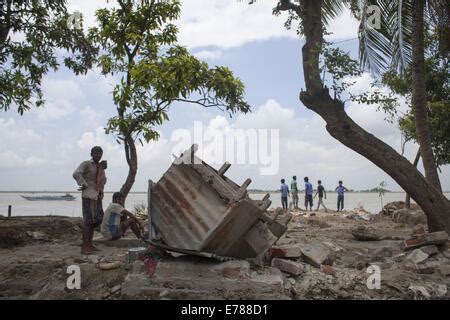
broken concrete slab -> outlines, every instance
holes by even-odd
[[[420,264],[416,264],[415,266],[417,273],[422,274],[431,274],[435,273],[436,269],[440,266],[440,263],[435,261],[431,261],[429,262],[425,262]]]
[[[334,257],[331,253],[328,248],[323,245],[318,243],[305,245],[301,248],[302,253],[302,257],[305,261],[318,268],[323,264],[332,265],[333,261],[334,261]]]
[[[373,228],[370,227],[360,226],[350,231],[356,240],[363,241],[378,241],[382,239],[381,235]]]
[[[287,245],[285,246],[274,246],[269,249],[268,254],[270,258],[297,258],[301,257],[302,253],[302,252],[299,246],[291,245]]]
[[[335,243],[324,241],[325,242],[321,242],[329,248],[336,253],[342,252],[344,249]]]
[[[439,253],[438,247],[435,245],[428,245],[420,248],[420,250],[424,252],[430,256],[430,257],[435,255]]]
[[[393,256],[393,252],[391,248],[387,247],[384,247],[377,250],[372,257],[371,261],[384,261],[385,259]]]
[[[287,273],[297,276],[301,274],[303,272],[304,268],[302,264],[294,261],[283,259],[278,258],[274,258],[272,261],[272,265],[281,271]]]
[[[403,242],[402,247],[405,250],[410,250],[428,245],[440,245],[445,244],[448,240],[448,234],[444,231],[438,231],[440,232],[427,233],[408,239]]]
[[[414,249],[405,259],[406,261],[415,264],[419,264],[423,262],[429,258],[429,254],[425,252],[420,249]]]
[[[143,274],[128,274],[122,286],[121,292],[123,299],[159,299],[162,291],[167,290],[166,298],[177,299],[260,299],[270,298],[274,299],[285,298],[284,291],[284,282],[282,272],[275,268],[268,267],[261,269],[261,273],[247,271],[249,267],[247,261],[233,261],[221,263],[206,259],[198,259],[185,256],[175,259],[163,260],[158,263],[156,270],[152,277],[148,277]]]
[[[421,224],[427,224],[427,221],[426,216],[423,211],[419,210],[409,210],[405,208],[403,209],[397,210],[392,213],[392,218],[394,222],[399,223],[405,224],[412,227]]]
[[[449,277],[450,275],[450,265],[446,264],[447,265],[440,265],[438,269],[440,274],[444,277]]]

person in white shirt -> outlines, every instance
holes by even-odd
[[[140,221],[130,212],[124,208],[124,202],[125,198],[121,192],[117,192],[113,194],[112,202],[105,211],[103,221],[101,225],[101,233],[105,239],[110,240],[117,240],[124,236],[128,229],[131,228],[131,229],[138,239],[140,239],[144,228]]]
[[[98,250],[93,244],[94,229],[101,225],[103,216],[103,209],[102,204],[104,183],[106,183],[105,169],[107,168],[107,161],[101,161],[103,154],[102,147],[96,146],[91,149],[91,160],[83,161],[78,167],[73,174],[73,176],[82,191],[82,209],[84,226],[83,229],[83,239],[81,249],[81,254],[92,254]]]

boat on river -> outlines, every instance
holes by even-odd
[[[68,194],[64,194],[66,195],[51,195],[31,196],[27,196],[21,195],[21,197],[29,201],[73,201],[77,198],[75,196]]]

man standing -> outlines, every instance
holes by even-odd
[[[107,161],[100,161],[104,152],[101,147],[96,146],[91,149],[91,155],[92,159],[82,162],[72,175],[82,190],[82,208],[84,225],[83,230],[83,237],[81,251],[82,254],[91,254],[99,250],[93,246],[93,242],[94,229],[102,224],[103,214],[104,214],[102,204],[104,185],[106,182],[105,170],[107,167]]]
[[[293,179],[291,183],[291,191],[293,204],[295,209],[298,209],[298,189],[297,185],[296,176],[293,176]]]
[[[336,211],[343,211],[344,205],[344,192],[349,190],[344,186],[342,181],[339,181],[339,183],[338,187],[336,187],[335,191],[337,191],[338,195],[337,206],[338,210]]]
[[[318,194],[319,196],[318,204],[317,208],[317,212],[322,204],[323,208],[324,206],[325,212],[327,212],[327,208],[324,203],[323,200],[324,195],[326,200],[326,193],[325,189],[322,185],[321,179],[320,181],[319,179],[318,184],[317,191],[314,197],[315,198]]]
[[[288,204],[289,188],[287,184],[285,183],[285,179],[281,179],[281,185],[280,189],[281,195],[281,200],[284,211],[288,209]]]
[[[313,201],[313,187],[311,183],[309,182],[309,178],[307,177],[304,178],[305,186],[305,204],[306,212],[308,209],[308,203],[310,207],[310,211],[312,211]]]

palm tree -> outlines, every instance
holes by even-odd
[[[376,73],[393,67],[402,74],[408,66],[412,66],[412,104],[419,145],[421,149],[422,160],[427,180],[440,192],[442,191],[434,155],[432,150],[427,108],[425,78],[425,48],[424,44],[425,26],[431,28],[439,28],[441,36],[441,53],[446,53],[446,30],[448,22],[448,9],[446,0],[364,0],[357,1],[358,5],[352,7],[352,11],[360,18],[361,23],[359,31],[360,45],[360,58],[362,63]],[[382,25],[381,29],[374,29],[366,24],[368,5],[377,5],[381,11]]]

